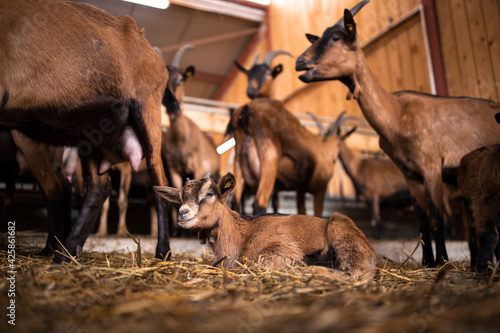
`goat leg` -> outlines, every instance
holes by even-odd
[[[431,231],[435,241],[436,247],[436,264],[441,265],[448,261],[448,257],[445,245],[445,234],[443,214],[444,213],[443,196],[443,185],[440,171],[436,173],[437,177],[432,177],[435,175],[428,175],[425,179],[424,184],[428,190],[429,204],[429,220]]]
[[[111,192],[111,181],[108,174],[98,175],[98,165],[95,154],[87,157],[81,156],[81,160],[84,178],[85,179],[86,191],[81,211],[77,220],[64,244],[65,248],[71,255],[76,256],[80,255],[84,244],[95,224],[99,216],[100,210],[104,202]],[[67,252],[63,250],[55,253],[54,263],[68,262],[71,260],[62,254]]]
[[[99,223],[98,231],[96,232],[95,236],[99,237],[103,237],[108,235],[108,215],[110,203],[110,196],[108,196],[108,197],[103,204],[101,210],[101,215]]]
[[[128,201],[131,183],[132,181],[132,166],[126,163],[121,166],[120,171],[120,183],[118,200],[119,216],[119,222],[117,232],[117,237],[126,237],[128,232],[126,222],[126,215],[128,207]]]
[[[375,196],[372,200],[372,219],[371,223],[374,230],[374,238],[379,239],[382,237],[382,230],[380,220],[381,220],[380,215],[380,200],[378,196]]]
[[[435,263],[432,245],[432,239],[430,231],[430,227],[427,214],[427,196],[423,184],[416,180],[405,176],[411,196],[414,201],[414,210],[416,219],[422,239],[422,265],[430,267],[435,267]]]
[[[161,132],[159,107],[152,98],[142,104],[136,103],[130,107],[130,110],[133,121],[134,129],[140,138],[152,186],[165,186],[168,184],[161,154],[161,143],[162,137]],[[161,259],[169,259],[170,255],[169,230],[169,220],[168,222],[169,204],[157,193],[153,194],[158,217],[158,241],[155,254],[155,257]]]
[[[305,195],[305,191],[301,189],[302,190],[298,190],[296,194],[296,201],[298,213],[300,215],[306,215],[306,210],[305,199],[306,201]]]
[[[64,208],[65,202],[68,210],[70,202],[64,199],[64,193],[63,184],[56,174],[50,159],[48,146],[46,144],[36,143],[27,137],[16,131],[11,131],[15,144],[22,153],[22,154],[32,175],[40,186],[47,211],[48,219],[48,236],[45,248],[38,254],[46,256],[52,254],[57,244],[55,237],[58,237],[63,242],[66,235],[64,228],[70,224],[69,217]]]

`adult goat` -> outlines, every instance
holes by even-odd
[[[306,34],[307,39],[313,44],[296,60],[296,71],[306,71],[298,77],[305,83],[323,80],[339,80],[349,88],[348,97],[356,99],[367,121],[380,136],[380,146],[398,166],[408,182],[411,194],[416,200],[416,213],[423,240],[423,264],[433,266],[437,263],[441,264],[448,260],[444,239],[443,214],[443,186],[440,161],[444,160],[444,166],[457,168],[462,157],[471,150],[486,145],[497,143],[500,138],[500,128],[489,119],[500,109],[500,104],[485,100],[472,98],[448,98],[408,91],[403,91],[390,94],[383,89],[370,70],[358,40],[355,23],[353,17],[368,1],[361,1],[350,11],[345,9],[343,18],[331,27],[327,28],[321,37]],[[434,258],[431,242],[431,232],[436,242],[436,262]],[[420,198],[426,198],[425,192],[428,192],[428,201]]]
[[[138,168],[142,158],[146,159],[153,186],[167,184],[161,157],[160,105],[163,100],[168,112],[178,112],[178,104],[171,92],[165,90],[168,74],[163,62],[150,45],[131,17],[115,17],[90,5],[66,1],[48,0],[0,2],[0,94],[2,98],[0,106],[0,128],[18,130],[34,140],[60,146],[76,146],[79,150],[86,187],[85,197],[80,214],[64,244],[71,256],[79,254],[99,215],[99,210],[110,191],[110,179],[106,172],[112,164],[128,160],[134,169]],[[158,213],[158,242],[155,256],[162,259],[170,253],[168,234],[167,205],[157,194],[155,200]],[[70,261],[68,257],[56,253],[55,262]]]
[[[225,133],[233,135],[236,140],[234,170],[238,185],[235,190],[235,206],[239,207],[245,185],[255,190],[254,214],[265,213],[269,199],[273,191],[288,190],[297,191],[297,205],[299,214],[305,214],[305,192],[314,194],[314,215],[321,218],[328,183],[333,174],[332,164],[337,160],[338,146],[337,130],[333,129],[326,137],[318,137],[301,125],[298,119],[285,108],[283,103],[269,98],[272,80],[283,70],[281,63],[271,70],[270,63],[276,55],[289,53],[277,50],[265,55],[262,65],[258,63],[258,54],[251,69],[247,70],[238,65],[247,74],[249,83],[246,94],[253,100],[234,111]],[[341,119],[341,114],[333,126],[337,128]]]

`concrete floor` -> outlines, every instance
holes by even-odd
[[[377,254],[381,259],[388,258],[396,262],[402,262],[408,258],[418,244],[416,239],[381,240],[369,239]],[[91,235],[87,240],[84,247],[84,251],[110,253],[114,252],[121,253],[129,253],[137,250],[137,246],[131,238],[122,238],[111,236],[102,238]],[[202,245],[197,239],[183,238],[170,238],[171,246],[173,254],[182,253],[187,253],[196,256],[200,256],[206,253],[211,253],[211,249],[206,245]],[[448,240],[446,245],[450,261],[457,263],[469,263],[469,250],[466,241],[454,241]],[[46,233],[39,233],[23,232],[18,234],[17,242],[19,246],[24,248],[29,247],[44,247],[46,239]],[[133,237],[140,238],[142,252],[152,256],[155,250],[157,240],[145,235],[135,235]],[[411,256],[417,263],[421,262],[422,254],[421,247]]]
[[[370,223],[371,215],[370,210],[362,203],[352,201],[341,201],[331,198],[326,199],[324,211],[326,218],[335,211],[342,213],[352,218],[360,229],[366,234],[378,255],[399,262],[405,260],[414,249],[417,243],[418,232],[413,211],[407,207],[382,207],[381,211],[384,239],[380,240],[370,239],[373,231]],[[46,239],[47,217],[41,194],[29,189],[27,190],[18,190],[14,199],[14,207],[13,218],[16,222],[16,229],[19,245],[43,247]],[[155,253],[156,240],[148,236],[149,230],[149,208],[144,198],[144,193],[140,193],[130,199],[127,217],[129,231],[134,235],[140,235],[142,251],[147,254]],[[87,241],[83,251],[112,252],[128,253],[137,250],[135,243],[129,238],[118,238],[114,236],[103,238],[98,238],[92,235]],[[171,246],[173,253],[188,252],[194,255],[200,255],[211,251],[208,247],[200,244],[197,239],[183,238],[171,238]],[[454,262],[469,261],[469,251],[466,242],[448,240],[446,244],[450,260]],[[116,194],[111,196],[108,230],[111,234],[117,231],[118,209],[116,203]],[[280,213],[294,214],[296,209],[294,199],[283,197],[280,203]],[[421,262],[421,249],[417,249],[413,256],[414,261]],[[307,203],[308,214],[312,214],[312,206],[311,197],[307,196]],[[74,219],[78,215],[78,211],[74,209]],[[250,201],[247,206],[250,207]]]

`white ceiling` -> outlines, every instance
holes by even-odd
[[[214,98],[231,71],[235,67],[233,61],[241,57],[258,31],[265,14],[264,10],[240,4],[239,1],[209,0],[171,0],[170,6],[164,10],[144,6],[118,0],[77,0],[75,1],[91,4],[116,16],[129,15],[135,19],[139,28],[145,28],[146,37],[152,46],[158,46],[162,51],[167,64],[171,63],[178,48],[184,44],[191,43],[196,45],[196,50],[186,52],[181,62],[181,69],[191,65],[196,67],[196,75],[185,84],[186,96],[210,99]]]

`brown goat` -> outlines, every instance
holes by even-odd
[[[71,226],[71,186],[66,178],[63,166],[62,157],[63,148],[36,143],[17,131],[0,131],[0,168],[2,179],[6,185],[4,196],[4,226],[8,221],[12,221],[12,206],[16,180],[20,177],[31,176],[38,184],[43,196],[48,218],[48,235],[46,245],[39,255],[51,255],[58,244],[56,238],[63,242],[69,233]]]
[[[297,191],[298,214],[305,214],[305,192],[314,194],[314,215],[321,218],[328,183],[333,175],[333,167],[338,155],[338,139],[335,128],[323,137],[318,137],[302,126],[297,118],[284,108],[283,103],[265,98],[257,98],[236,110],[230,120],[236,142],[236,152],[234,169],[237,181],[242,183],[235,189],[235,196],[238,206],[241,199],[243,184],[247,184],[252,188],[257,187],[256,197],[255,214],[265,213],[269,199],[276,185],[276,190],[292,190]],[[341,114],[333,126],[337,127],[341,119]]]
[[[409,201],[409,193],[408,186],[401,172],[393,162],[382,160],[376,157],[370,158],[363,158],[355,154],[347,145],[344,141],[357,129],[355,127],[341,136],[339,132],[339,159],[342,164],[343,168],[353,183],[356,193],[356,197],[361,199],[368,204],[371,210],[372,216],[371,224],[374,229],[374,238],[378,238],[382,237],[381,219],[380,212],[380,203],[384,200],[397,200],[403,202]],[[320,134],[324,132],[321,122],[314,114],[308,113],[315,121],[318,127]]]
[[[164,63],[149,44],[131,16],[115,17],[90,5],[66,1],[48,0],[0,2],[0,92],[2,99],[0,106],[0,128],[18,130],[34,140],[60,146],[75,146],[79,149],[86,189],[81,212],[64,245],[71,255],[79,254],[98,217],[100,208],[110,192],[110,179],[106,172],[112,164],[128,160],[134,169],[138,168],[142,158],[146,159],[153,186],[167,184],[161,157],[160,105],[163,100],[168,112],[178,112],[178,105],[172,93],[165,89],[168,76]],[[156,194],[155,199],[159,218],[156,257],[163,259],[169,252],[167,204]],[[70,261],[67,257],[56,253],[55,262]]]
[[[322,38],[308,34],[307,38],[312,44],[296,61],[296,71],[307,71],[298,77],[306,83],[323,80],[339,80],[349,88],[348,98],[355,97],[366,119],[380,136],[380,146],[398,166],[407,180],[411,194],[416,200],[416,213],[424,243],[423,250],[423,263],[431,266],[435,265],[431,240],[431,232],[436,242],[436,262],[441,264],[448,260],[444,239],[443,214],[443,183],[441,173],[441,162],[443,158],[445,167],[458,167],[461,158],[468,152],[481,146],[494,144],[500,140],[500,129],[488,119],[500,109],[500,104],[485,100],[470,98],[445,98],[416,92],[404,91],[391,94],[383,89],[370,70],[357,38],[356,27],[353,17],[369,1],[362,1],[350,11],[346,9],[343,18],[323,33]],[[421,198],[426,198],[425,192],[428,192],[428,201]]]
[[[469,231],[469,244],[471,256],[471,266],[481,272],[487,268],[488,262],[493,263],[493,252],[495,256],[500,261],[499,220],[500,222],[500,143],[477,149],[467,154],[461,159],[457,181],[463,197],[463,214],[465,223]]]
[[[245,186],[255,190],[256,198],[254,205],[254,214],[261,214],[266,212],[267,205],[273,191],[288,190],[297,191],[298,214],[305,214],[305,192],[314,194],[314,215],[321,218],[328,183],[333,174],[332,164],[336,161],[338,154],[338,139],[336,130],[332,130],[329,135],[320,138],[312,133],[300,124],[299,120],[285,108],[282,102],[270,99],[267,92],[270,87],[272,78],[282,71],[281,65],[276,66],[272,72],[269,66],[270,60],[266,54],[264,64],[255,63],[251,69],[246,71],[249,79],[248,96],[256,98],[233,112],[225,134],[232,134],[236,140],[234,170],[238,185],[235,191],[235,207],[239,206]],[[282,51],[274,51],[273,55],[282,54],[289,54]],[[339,126],[340,115],[333,127]],[[258,80],[262,76],[266,80]]]
[[[236,267],[236,261],[244,262],[245,260],[256,261],[260,259],[266,268],[284,268],[303,261],[309,264],[321,264],[333,269],[338,273],[342,272],[355,279],[361,278],[369,279],[375,276],[376,256],[374,250],[364,235],[348,217],[335,212],[329,220],[301,215],[268,215],[245,219],[227,206],[227,196],[235,188],[236,180],[232,174],[228,173],[216,184],[210,177],[188,181],[181,190],[169,187],[154,187],[165,199],[181,205],[179,209],[179,226],[188,229],[209,231],[216,262],[224,261],[224,268]]]
[[[195,123],[181,112],[178,114],[169,114],[170,125],[167,131],[163,132],[162,148],[162,152],[167,162],[171,181],[173,186],[180,189],[183,184],[183,180],[187,177],[198,179],[209,173],[217,179],[219,178],[220,158],[216,151],[216,147],[213,139],[203,132],[200,129]],[[178,50],[171,65],[167,66],[169,73],[169,79],[168,86],[175,95],[178,102],[182,105],[184,97],[184,84],[186,80],[194,75],[195,69],[193,66],[189,66],[184,72],[180,70],[180,61],[183,54],[188,50],[195,48],[191,45],[186,45]]]

